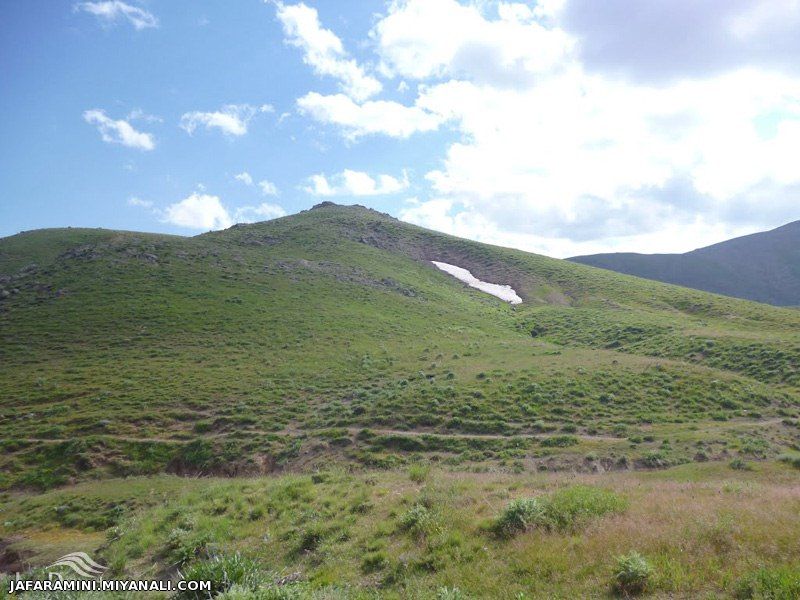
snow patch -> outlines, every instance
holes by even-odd
[[[446,263],[435,261],[430,261],[440,270],[444,271],[470,286],[490,294],[499,298],[512,304],[518,304],[522,302],[522,299],[511,286],[485,282],[480,280],[475,277],[466,269]]]

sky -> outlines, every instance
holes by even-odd
[[[0,4],[0,237],[42,227],[83,226],[190,235],[295,213],[324,200],[363,204],[415,224],[477,240],[560,257],[610,251],[681,252],[800,219],[800,0],[541,0],[523,3],[488,0],[268,0],[3,0]]]

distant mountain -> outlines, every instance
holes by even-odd
[[[654,280],[780,306],[800,306],[800,221],[796,221],[773,230],[740,237],[683,254],[656,254],[614,253],[579,256],[567,259],[575,262]]]

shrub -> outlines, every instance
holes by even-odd
[[[785,567],[777,568],[762,568],[743,577],[736,585],[734,591],[734,597],[740,600],[792,600],[800,597],[800,569]]]
[[[545,508],[542,502],[536,498],[523,498],[512,501],[504,510],[496,520],[493,526],[495,533],[503,537],[510,537],[533,526],[543,525],[545,522]]]
[[[385,552],[381,550],[378,550],[373,552],[369,552],[363,556],[361,564],[362,571],[365,573],[371,573],[379,570],[385,567],[388,562],[388,558]]]
[[[401,529],[411,532],[420,537],[433,535],[441,529],[437,518],[428,508],[421,504],[416,504],[400,517],[400,525]]]
[[[609,513],[620,512],[626,508],[625,500],[613,492],[589,486],[578,485],[558,491],[548,498],[535,498],[519,499],[512,501],[493,523],[494,532],[503,537],[510,537],[522,531],[535,527],[562,531],[576,529],[592,518],[597,518]]]
[[[430,472],[430,466],[418,464],[419,465],[412,465],[409,469],[409,477],[411,481],[416,483],[420,483],[424,482],[427,478]]]
[[[796,468],[800,469],[800,455],[783,454],[779,458],[779,460],[787,464]]]
[[[616,565],[614,573],[614,587],[620,592],[626,595],[633,595],[641,593],[645,591],[651,578],[653,573],[653,569],[649,562],[640,554],[632,550],[629,554],[616,557]]]
[[[643,466],[650,468],[661,468],[670,466],[672,462],[667,454],[659,450],[653,450],[646,453],[641,457],[640,461]]]
[[[572,435],[557,435],[552,437],[541,439],[541,447],[567,447],[577,445],[579,442],[578,438]]]
[[[264,581],[264,576],[259,569],[257,563],[236,553],[232,555],[220,556],[204,561],[192,563],[181,575],[183,580],[206,580],[211,581],[211,592],[194,592],[184,591],[177,594],[174,598],[197,600],[215,596],[227,591],[235,585],[248,590],[256,590]]]
[[[740,457],[736,457],[729,464],[730,468],[737,470],[752,470],[752,466],[750,464]]]
[[[442,587],[437,590],[436,596],[436,600],[466,600],[467,596],[457,587]]]
[[[186,529],[179,527],[175,527],[168,535],[167,547],[169,559],[175,564],[181,565],[206,553],[210,538],[208,534],[199,532],[195,532],[190,529]]]
[[[250,589],[239,585],[234,585],[226,592],[217,596],[214,600],[309,600],[318,597],[308,583],[292,583],[284,585],[271,585],[255,590]],[[333,595],[327,596],[326,594],[325,598],[335,598],[340,596]]]

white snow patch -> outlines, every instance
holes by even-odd
[[[469,270],[453,265],[436,261],[430,261],[440,270],[444,271],[470,286],[490,294],[499,298],[512,304],[518,304],[522,302],[522,299],[511,286],[490,283],[482,281],[473,276]]]

